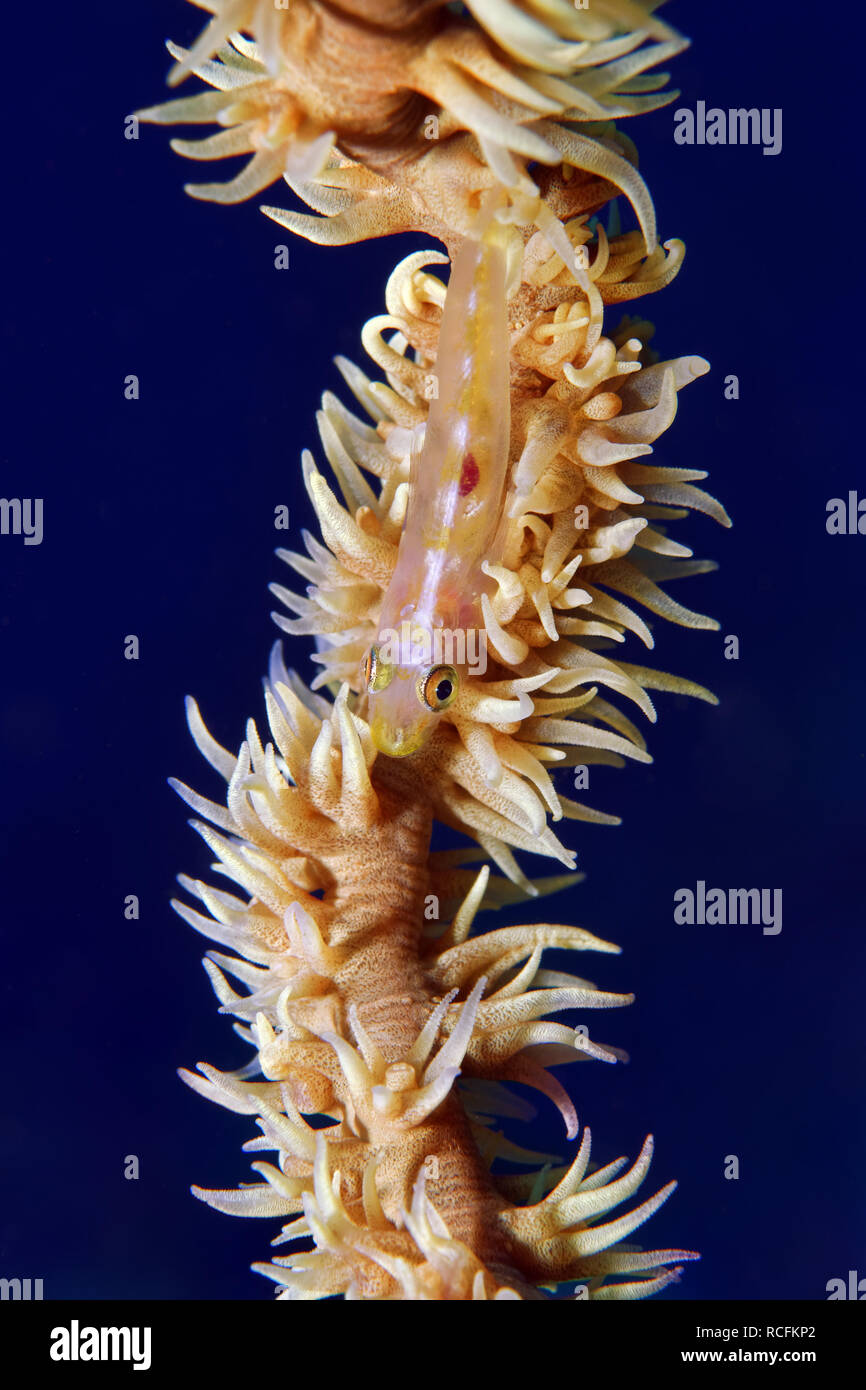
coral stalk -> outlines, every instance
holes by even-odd
[[[304,1246],[258,1267],[289,1298],[460,1300],[647,1297],[678,1277],[689,1250],[644,1251],[624,1242],[669,1196],[673,1183],[624,1212],[650,1168],[652,1139],[625,1172],[625,1158],[595,1169],[572,1099],[553,1068],[571,1062],[616,1063],[622,1052],[549,1015],[631,1003],[579,976],[546,967],[545,951],[618,951],[582,928],[549,922],[474,932],[476,915],[573,884],[574,854],[548,822],[617,820],[562,793],[555,769],[650,761],[642,735],[618,701],[655,720],[651,690],[715,699],[695,683],[618,657],[627,639],[652,647],[654,618],[710,630],[717,624],[670,598],[662,584],[709,568],[668,532],[692,508],[729,525],[722,506],[695,485],[705,474],[646,462],[676,414],[678,392],[708,369],[698,356],[656,361],[644,321],[606,325],[605,308],[664,287],[682,265],[682,242],[657,243],[655,212],[631,142],[613,122],[664,103],[666,75],[648,71],[685,42],[655,16],[654,0],[597,0],[586,13],[556,0],[476,0],[466,18],[441,5],[297,2],[285,13],[257,0],[211,0],[213,19],[189,53],[174,47],[172,82],[194,72],[214,89],[140,113],[155,122],[219,122],[223,133],[174,147],[196,160],[252,154],[235,179],[190,190],[216,203],[245,199],[283,178],[317,216],[265,207],[278,223],[323,244],[413,228],[439,236],[453,260],[478,225],[479,207],[497,208],[497,321],[504,328],[500,416],[511,428],[498,453],[495,542],[472,581],[488,664],[435,685],[435,719],[406,758],[382,755],[397,745],[371,735],[380,631],[399,556],[412,565],[421,485],[409,466],[429,427],[431,388],[478,278],[455,275],[448,288],[427,269],[448,259],[427,251],[401,261],[386,287],[386,314],[366,324],[361,340],[384,381],[337,360],[364,419],[326,392],[318,424],[336,491],[306,453],[303,477],[322,532],[280,555],[306,583],[304,594],[274,584],[284,632],[316,639],[319,672],[310,689],[273,654],[266,691],[270,741],[251,723],[237,756],[216,744],[191,701],[188,722],[201,752],[227,783],[225,806],[174,784],[200,818],[196,826],[243,897],[181,879],[206,912],[176,903],[187,922],[235,954],[209,951],[205,964],[218,998],[256,1058],[232,1074],[204,1066],[184,1077],[200,1093],[258,1121],[248,1152],[276,1151],[277,1162],[255,1161],[261,1184],[199,1195],[223,1212],[289,1220],[274,1243]],[[497,1115],[528,1113],[507,1082],[529,1088],[558,1108],[577,1154],[562,1168],[520,1148],[495,1129]],[[474,452],[448,464],[454,496],[467,496],[482,477]],[[514,852],[554,857],[568,872],[531,882]],[[622,192],[632,205],[638,226],[624,233],[598,214]],[[435,821],[469,838],[463,849],[430,852]],[[472,400],[467,428],[492,430],[496,402]],[[434,543],[460,544],[458,523]],[[502,1175],[499,1164],[536,1171]]]
[[[615,1178],[622,1161],[587,1178],[588,1132],[572,1167],[546,1196],[525,1207],[510,1201],[486,1168],[470,1117],[489,1156],[510,1151],[483,1126],[498,1097],[468,1088],[468,1114],[453,1088],[459,1074],[484,1082],[507,1076],[539,1089],[559,1104],[573,1135],[578,1125],[570,1100],[538,1059],[565,1060],[616,1055],[564,1025],[540,1022],[545,1014],[571,1007],[614,1007],[631,998],[603,993],[582,979],[538,972],[544,948],[617,950],[578,928],[545,924],[467,936],[490,881],[483,868],[443,934],[422,939],[429,904],[454,899],[456,855],[429,856],[432,807],[409,767],[372,757],[368,734],[341,697],[321,719],[279,680],[268,692],[273,744],[263,749],[253,725],[236,761],[209,738],[192,703],[189,723],[202,751],[229,781],[230,816],[177,783],[177,790],[233,838],[198,827],[228,873],[253,896],[247,903],[186,880],[216,920],[175,904],[191,925],[231,947],[251,964],[210,952],[208,970],[224,1009],[246,1022],[239,1030],[255,1047],[263,1083],[201,1067],[203,1078],[185,1075],[195,1089],[233,1109],[258,1116],[264,1139],[246,1147],[278,1149],[279,1167],[256,1162],[263,1187],[198,1194],[220,1210],[256,1216],[295,1215],[283,1238],[314,1237],[318,1250],[258,1268],[279,1280],[286,1297],[435,1298],[537,1297],[536,1285],[585,1279],[589,1292],[628,1298],[652,1292],[680,1272],[667,1266],[694,1256],[684,1251],[649,1252],[623,1267],[616,1251],[609,1265],[601,1253],[641,1223],[669,1194],[672,1184],[617,1221],[598,1224],[596,1218],[633,1195],[649,1168],[650,1142],[626,1178]],[[334,1123],[317,1134],[299,1112],[328,1115]],[[604,1286],[604,1275],[627,1269],[642,1277]],[[236,974],[252,993],[239,997],[222,971]]]

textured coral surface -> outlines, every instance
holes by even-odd
[[[190,701],[190,727],[201,751],[228,785],[224,803],[180,787],[211,850],[242,896],[183,879],[199,906],[176,905],[188,922],[232,953],[209,951],[206,963],[218,999],[256,1055],[240,1072],[186,1074],[199,1092],[256,1121],[259,1185],[199,1194],[223,1212],[288,1219],[275,1243],[293,1250],[260,1267],[288,1298],[464,1299],[568,1297],[643,1298],[676,1277],[691,1251],[643,1251],[624,1241],[668,1196],[673,1184],[617,1216],[647,1176],[651,1140],[633,1163],[594,1167],[569,1094],[551,1068],[574,1061],[615,1063],[621,1053],[548,1015],[630,1003],[581,977],[544,967],[544,950],[618,950],[578,927],[548,922],[473,933],[475,915],[575,881],[570,872],[531,883],[514,851],[546,855],[572,871],[575,856],[549,822],[617,819],[559,793],[551,769],[649,760],[643,736],[622,703],[654,721],[651,690],[714,698],[692,682],[618,657],[620,647],[653,646],[653,617],[699,628],[716,624],[671,599],[662,584],[709,568],[668,531],[692,507],[729,524],[722,507],[696,485],[705,475],[647,461],[676,414],[678,391],[708,370],[701,357],[655,362],[642,320],[607,323],[606,307],[664,287],[683,262],[680,241],[657,246],[654,211],[630,142],[612,122],[668,101],[664,77],[647,70],[683,47],[649,4],[615,0],[580,11],[569,5],[478,0],[462,17],[440,5],[329,5],[300,0],[284,12],[251,1],[208,5],[215,17],[189,55],[175,49],[177,79],[192,70],[214,89],[143,113],[156,121],[219,122],[223,133],[174,147],[196,159],[251,153],[240,176],[191,190],[221,203],[251,196],[281,177],[319,216],[266,208],[281,223],[315,240],[338,243],[410,228],[438,235],[453,256],[489,186],[506,192],[511,433],[507,503],[482,602],[488,667],[465,680],[423,751],[400,762],[377,754],[369,733],[363,673],[406,516],[411,448],[425,427],[446,286],[429,268],[448,259],[434,250],[407,257],[390,276],[383,315],[366,324],[361,340],[380,377],[340,360],[353,408],[326,393],[318,423],[331,482],[306,455],[303,475],[322,533],[282,556],[306,584],[303,594],[275,585],[285,632],[316,639],[319,672],[310,689],[273,654],[267,687],[268,739],[251,723],[237,755],[216,745]],[[559,1109],[577,1154],[564,1168],[541,1168],[495,1130],[496,1116],[521,1109],[508,1081],[533,1089]],[[435,819],[467,836],[466,849],[430,853]],[[603,208],[622,192],[638,224],[624,233]]]

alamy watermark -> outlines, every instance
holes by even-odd
[[[403,678],[404,671],[407,679],[411,668],[443,664],[466,668],[471,676],[484,675],[487,669],[487,635],[485,630],[473,629],[426,628],[404,619],[399,630],[384,628],[379,635],[378,652],[380,661],[397,667],[397,676]]]
[[[703,100],[697,102],[695,111],[682,106],[674,112],[674,141],[680,145],[763,145],[763,155],[778,155],[782,149],[782,108],[708,108]]]
[[[43,498],[0,498],[0,535],[23,535],[25,545],[40,545],[43,538]]]
[[[782,929],[782,889],[752,888],[707,888],[705,881],[699,879],[695,889],[681,888],[674,891],[674,921],[679,924],[720,925],[762,925],[764,935],[778,935]]]
[[[825,1285],[828,1301],[844,1300],[857,1301],[866,1301],[866,1278],[861,1278],[857,1270],[848,1270],[846,1280],[840,1277],[830,1279]]]
[[[856,490],[848,490],[847,499],[839,497],[829,499],[826,504],[827,515],[825,524],[827,533],[833,535],[866,535],[866,498],[860,499]]]
[[[134,1371],[149,1369],[151,1364],[151,1347],[152,1329],[148,1327],[114,1327],[80,1326],[78,1319],[73,1319],[69,1326],[56,1326],[51,1332],[50,1358],[54,1361],[132,1361]]]
[[[39,1301],[43,1299],[43,1278],[7,1278],[0,1278],[0,1300],[25,1301]]]

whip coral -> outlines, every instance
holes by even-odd
[[[242,896],[182,878],[197,907],[175,904],[190,925],[234,954],[209,951],[205,964],[221,1006],[256,1057],[230,1075],[203,1065],[185,1079],[201,1094],[257,1121],[257,1185],[197,1194],[225,1213],[287,1219],[274,1245],[303,1245],[258,1267],[291,1299],[490,1299],[646,1297],[677,1277],[689,1250],[641,1250],[624,1242],[667,1198],[674,1184],[614,1216],[639,1190],[651,1162],[650,1138],[633,1165],[590,1166],[590,1137],[553,1068],[570,1061],[615,1062],[624,1054],[549,1015],[630,1003],[578,976],[543,966],[545,950],[617,952],[582,928],[548,922],[472,934],[476,916],[574,883],[574,855],[549,825],[571,819],[614,825],[616,817],[561,795],[549,774],[558,767],[650,761],[642,734],[620,703],[656,719],[650,690],[715,698],[700,685],[617,656],[627,638],[654,646],[647,614],[698,629],[717,625],[670,598],[661,584],[710,568],[667,532],[691,508],[729,524],[722,506],[695,485],[705,474],[646,461],[676,414],[678,392],[708,369],[699,356],[655,362],[641,321],[606,326],[604,307],[662,288],[682,264],[682,242],[657,245],[654,211],[630,141],[612,124],[672,98],[651,68],[685,43],[653,14],[656,4],[609,0],[584,11],[554,0],[475,0],[464,17],[439,4],[294,2],[288,10],[240,0],[204,6],[215,16],[188,53],[176,47],[172,82],[194,72],[214,89],[140,113],[159,122],[218,122],[224,132],[174,147],[192,158],[253,155],[234,180],[192,187],[196,197],[233,203],[282,179],[320,216],[264,209],[292,231],[331,245],[410,228],[435,234],[456,258],[490,189],[505,266],[507,482],[477,597],[487,662],[447,688],[430,737],[408,758],[381,754],[370,731],[376,641],[398,556],[407,557],[413,451],[420,449],[449,348],[439,354],[444,305],[462,306],[459,276],[447,287],[430,269],[450,258],[432,249],[402,259],[386,284],[385,313],[366,324],[361,341],[381,380],[338,358],[355,410],[327,392],[317,421],[332,483],[305,453],[302,474],[322,532],[280,556],[307,585],[304,594],[274,584],[284,632],[316,639],[318,671],[309,689],[274,650],[266,687],[268,737],[251,721],[237,755],[216,744],[191,700],[188,723],[200,751],[228,785],[224,804],[174,783],[199,818],[195,825]],[[569,1165],[507,1175],[490,1171],[495,1159],[527,1169],[536,1159],[495,1130],[496,1116],[526,1111],[504,1082],[533,1088],[558,1108],[577,1153]],[[597,215],[620,192],[630,200],[639,226],[620,234]],[[554,858],[569,871],[531,882],[514,851]],[[435,820],[468,837],[464,848],[430,852]]]

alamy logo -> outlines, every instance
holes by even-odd
[[[0,498],[0,535],[24,535],[24,545],[40,545],[43,538],[43,499]]]
[[[382,661],[398,668],[397,674],[414,667],[444,664],[467,668],[470,675],[484,675],[487,669],[486,630],[437,628],[430,630],[404,619],[399,630],[383,629],[379,635],[379,656]]]
[[[866,498],[860,499],[856,490],[848,490],[847,501],[842,498],[830,498],[826,504],[826,530],[828,534],[866,535]]]
[[[707,109],[705,101],[697,101],[695,112],[688,108],[678,108],[674,114],[674,139],[677,144],[696,145],[763,145],[763,155],[778,155],[782,149],[782,108],[731,108],[727,110],[713,107]]]
[[[674,921],[679,924],[739,925],[762,925],[764,935],[776,935],[782,931],[782,889],[707,888],[705,881],[699,880],[694,891],[688,888],[677,889],[674,894]]]
[[[860,1278],[857,1270],[849,1270],[847,1282],[842,1278],[832,1278],[826,1283],[827,1301],[842,1300],[862,1301],[866,1300],[866,1278]]]
[[[0,1278],[0,1300],[17,1300],[26,1301],[43,1299],[43,1279],[17,1278]]]
[[[110,1327],[80,1326],[78,1319],[73,1319],[69,1327],[58,1326],[52,1329],[51,1335],[50,1358],[56,1361],[132,1361],[134,1370],[149,1370],[151,1363],[151,1327]]]

